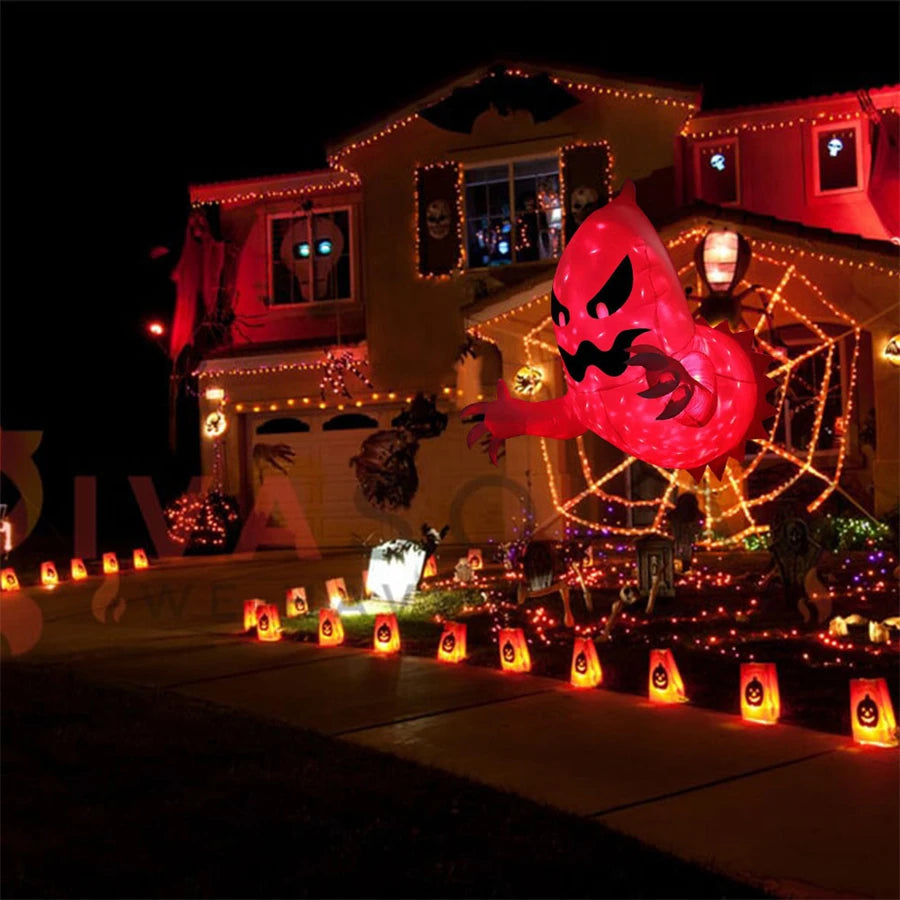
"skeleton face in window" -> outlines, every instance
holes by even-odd
[[[344,237],[339,227],[331,220],[323,216],[314,216],[310,224],[308,219],[299,219],[293,223],[284,236],[279,251],[280,258],[284,265],[292,271],[299,285],[302,297],[306,300],[312,299],[310,289],[310,262],[312,258],[315,281],[315,299],[328,298],[329,277],[336,261],[341,256],[344,246]]]
[[[572,192],[570,204],[575,223],[580,225],[588,215],[597,208],[599,197],[597,190],[589,186],[583,185],[575,188]]]
[[[828,141],[827,147],[830,157],[837,157],[843,148],[844,147],[843,143],[840,139],[835,137]]]
[[[427,207],[426,212],[426,224],[429,235],[432,239],[441,240],[445,238],[449,235],[451,222],[451,214],[450,207],[446,200],[438,199],[430,202]]]

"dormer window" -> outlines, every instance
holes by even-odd
[[[725,205],[738,203],[740,198],[739,155],[737,137],[723,140],[698,144],[695,149],[695,172],[698,198],[716,205]]]
[[[269,221],[269,248],[270,294],[273,305],[284,305],[353,299],[351,209],[343,208],[308,213],[273,215]]]
[[[860,161],[860,128],[858,122],[840,127],[829,126],[821,126],[813,128],[814,151],[816,163],[815,180],[815,190],[817,194],[858,190],[862,188],[862,175]]]

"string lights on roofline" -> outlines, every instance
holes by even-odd
[[[728,136],[738,135],[744,132],[763,132],[795,127],[808,124],[816,125],[827,124],[833,122],[843,122],[868,118],[868,114],[864,111],[857,111],[842,113],[827,113],[823,111],[811,116],[799,116],[788,119],[769,121],[757,121],[747,120],[733,126],[705,131],[692,131],[687,122],[681,131],[681,136],[694,140],[705,140]],[[895,111],[896,107],[888,107],[883,111]],[[694,117],[693,122],[701,121]]]
[[[358,189],[362,182],[358,175],[345,169],[341,169],[340,173],[342,177],[318,184],[286,189],[277,189],[261,191],[249,191],[239,192],[222,198],[192,201],[191,208],[198,209],[210,205],[219,205],[224,206],[261,201],[273,201],[290,198],[298,198],[316,195],[322,193],[334,193],[343,188],[350,189]]]

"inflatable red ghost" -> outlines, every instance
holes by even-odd
[[[494,463],[504,439],[524,434],[566,439],[591,431],[632,456],[663,468],[688,469],[698,480],[707,464],[720,478],[729,455],[742,460],[747,439],[767,437],[761,421],[774,413],[765,396],[775,385],[764,375],[770,358],[752,351],[752,332],[731,333],[726,323],[714,329],[693,319],[675,269],[657,233],[636,204],[634,186],[628,181],[617,198],[585,220],[568,244],[558,264],[551,293],[551,315],[568,388],[564,397],[536,403],[515,399],[500,380],[497,400],[469,405],[461,412],[464,417],[484,414],[484,421],[474,426],[468,436],[469,447],[485,434],[490,437],[489,452]]]

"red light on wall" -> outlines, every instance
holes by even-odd
[[[257,610],[266,605],[264,600],[259,599],[250,599],[244,601],[243,619],[244,631],[249,632],[257,626]]]
[[[83,560],[79,558],[72,558],[70,564],[71,580],[78,581],[86,579],[88,574]]]
[[[449,663],[457,663],[463,661],[466,655],[467,627],[464,623],[446,622],[439,643],[437,656],[438,660]]]
[[[17,591],[20,587],[15,571],[11,567],[0,571],[0,587],[5,591]]]
[[[119,565],[115,553],[104,553],[102,558],[104,574],[115,574],[119,572]]]
[[[742,663],[740,669],[740,697],[742,718],[746,721],[768,724],[776,724],[780,716],[780,697],[777,676],[776,665],[772,663]]]
[[[342,645],[344,639],[344,631],[342,621],[340,616],[335,610],[327,609],[320,609],[319,614],[319,628],[318,633],[319,645],[327,647]]]
[[[51,588],[58,586],[59,582],[59,577],[55,566],[53,562],[42,562],[40,572],[42,585],[46,587]]]
[[[505,671],[524,673],[530,671],[531,667],[530,655],[522,628],[501,629],[499,635],[499,649],[501,668]]]
[[[666,703],[678,703],[687,701],[682,680],[671,650],[667,649],[655,649],[650,652],[649,692],[649,698],[655,702]]]
[[[147,555],[143,549],[135,549],[133,552],[133,566],[135,570],[142,570],[147,569],[149,565]]]
[[[856,743],[888,747],[898,746],[897,727],[893,708],[885,678],[874,679],[850,679],[850,697],[852,732]]]
[[[263,604],[257,608],[257,616],[256,629],[258,640],[264,642],[272,642],[281,640],[281,628],[279,615],[277,607],[273,604]]]
[[[573,650],[570,681],[573,686],[583,688],[594,688],[602,682],[602,671],[597,654],[595,645],[592,638],[575,638]]]
[[[395,613],[376,615],[374,626],[374,648],[376,652],[389,654],[398,652],[400,648],[400,635]]]

